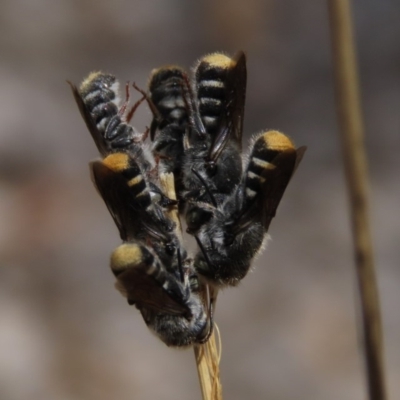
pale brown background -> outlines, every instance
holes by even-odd
[[[239,288],[224,291],[219,298],[216,319],[223,337],[222,377],[225,399],[290,399],[359,400],[365,398],[363,367],[358,337],[355,286],[345,189],[335,116],[327,9],[324,1],[221,1],[151,0],[135,1],[2,0],[0,7],[0,396],[2,400],[57,400],[200,399],[200,395],[192,352],[169,349],[149,333],[138,313],[115,291],[108,265],[109,254],[119,242],[116,228],[89,180],[88,161],[98,156],[65,81],[79,82],[93,69],[102,69],[144,87],[150,70],[165,63],[178,63],[189,68],[200,55],[220,49],[231,54],[242,48],[248,54],[248,83],[245,136],[266,128],[278,129],[290,135],[298,145],[308,144],[308,151],[285,196],[271,230],[273,241]],[[399,185],[400,30],[398,1],[357,1],[354,5],[355,18],[372,185],[372,217],[385,331],[388,381],[392,400],[400,397],[400,356]],[[151,116],[146,107],[139,109],[133,124],[143,131]]]

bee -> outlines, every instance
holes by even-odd
[[[181,347],[194,344],[205,343],[209,338],[212,332],[212,311],[211,304],[207,313],[199,293],[200,287],[199,280],[193,268],[192,260],[181,260],[180,253],[168,270],[149,246],[133,242],[120,245],[113,253],[111,257],[111,269],[117,279],[116,287],[128,300],[128,304],[135,305],[140,312],[147,326],[168,346]]]
[[[97,160],[89,163],[92,180],[98,192],[104,201],[119,231],[122,241],[151,238],[157,242],[169,242],[170,232],[174,231],[175,225],[165,214],[165,208],[177,203],[167,198],[156,184],[149,181],[141,166],[130,153],[112,153],[102,160]]]
[[[70,83],[74,97],[84,120],[100,153],[105,158],[100,161],[95,161],[90,164],[92,180],[99,193],[104,200],[120,232],[121,238],[125,240],[130,237],[136,237],[138,233],[143,231],[143,226],[136,218],[132,211],[143,212],[144,218],[149,215],[167,231],[171,230],[170,221],[164,218],[160,207],[166,207],[176,203],[164,195],[157,185],[154,178],[155,161],[152,155],[143,142],[145,135],[139,133],[128,123],[144,98],[135,103],[131,110],[125,115],[129,99],[129,88],[127,83],[125,101],[120,107],[119,83],[113,75],[100,72],[92,72],[82,83],[79,88]],[[115,185],[120,188],[120,193],[116,194],[114,190]],[[123,220],[129,223],[123,223],[119,219],[119,214],[123,215]],[[124,202],[130,206],[120,206]],[[146,226],[151,229],[150,221]]]
[[[189,129],[185,146],[183,165],[183,185],[185,189],[184,199],[188,204],[186,211],[187,232],[194,234],[206,222],[208,214],[198,207],[198,202],[203,202],[211,204],[216,207],[222,204],[227,196],[231,195],[240,181],[242,173],[242,166],[241,147],[247,76],[246,67],[246,58],[243,52],[239,52],[233,59],[219,52],[201,58],[194,70],[195,78],[195,91],[193,95],[190,84],[186,84],[188,95],[186,96],[189,113]]]
[[[135,304],[141,313],[147,325],[169,346],[184,346],[207,341],[212,331],[212,300],[209,301],[208,311],[200,295],[200,284],[193,266],[193,260],[189,259],[176,232],[176,224],[167,216],[165,208],[161,206],[162,201],[146,180],[138,163],[127,153],[112,153],[101,161],[95,161],[90,164],[93,181],[110,212],[118,228],[121,238],[125,243],[116,249],[111,258],[111,268],[117,279],[117,288],[127,297],[129,305]]]
[[[132,153],[136,159],[140,159],[141,167],[147,170],[154,168],[154,160],[151,154],[143,144],[146,134],[138,133],[129,123],[137,108],[144,99],[143,98],[136,102],[126,116],[125,114],[129,100],[129,84],[126,85],[126,99],[120,107],[121,100],[119,94],[119,82],[113,75],[100,72],[92,72],[82,83],[79,88],[69,82],[77,105],[91,135],[101,155],[105,157],[111,153],[123,151]]]
[[[152,141],[154,141],[153,152],[160,157],[160,161],[162,172],[172,172],[177,179],[178,183],[181,175],[181,161],[183,157],[183,139],[187,131],[188,119],[188,114],[183,95],[183,91],[186,73],[183,69],[177,66],[167,66],[152,70],[149,80],[149,86],[150,98],[148,102],[153,113],[153,119],[150,128],[150,136]],[[180,185],[176,184],[179,190]]]
[[[268,229],[287,186],[293,174],[302,158],[306,148],[302,147],[296,150],[290,139],[282,133],[275,131],[268,131],[257,135],[253,140],[247,165],[240,183],[232,195],[228,196],[220,206],[203,205],[203,210],[208,213],[209,219],[200,229],[195,237],[200,249],[195,257],[194,264],[196,271],[208,281],[217,286],[229,285],[235,286],[243,279],[249,270],[252,262],[259,252],[267,236]]]

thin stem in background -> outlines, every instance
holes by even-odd
[[[338,117],[340,125],[342,148],[344,156],[345,170],[350,200],[355,259],[361,302],[366,365],[369,396],[371,400],[386,400],[386,392],[384,378],[383,341],[378,292],[375,275],[372,243],[368,215],[368,177],[366,156],[363,135],[364,131],[359,96],[358,78],[353,39],[350,6],[348,0],[329,0],[330,23],[335,79],[335,85]]]

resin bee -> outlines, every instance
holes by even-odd
[[[197,275],[193,267],[193,260],[188,259],[176,232],[176,224],[167,216],[160,193],[157,195],[145,178],[140,167],[129,153],[114,153],[101,160],[90,163],[93,181],[110,212],[119,230],[121,238],[125,243],[115,250],[111,258],[111,268],[117,279],[117,288],[127,297],[129,305],[135,304],[140,311],[148,327],[153,331],[169,346],[184,346],[207,341],[212,332],[212,300],[209,300],[209,306],[207,310],[199,294],[200,286]]]
[[[187,130],[188,118],[187,108],[184,101],[183,92],[185,78],[185,74],[184,70],[176,66],[166,66],[153,70],[151,73],[148,86],[150,94],[149,104],[153,114],[153,119],[150,128],[150,137],[154,141],[153,152],[160,157],[160,164],[162,172],[173,172],[177,183],[181,175],[181,162],[183,155],[183,140]],[[181,186],[176,183],[176,187]]]
[[[165,196],[154,181],[152,172],[155,167],[154,158],[143,142],[145,135],[139,133],[128,123],[139,104],[145,99],[139,99],[125,117],[129,96],[128,84],[126,88],[126,100],[120,107],[119,83],[113,75],[100,72],[93,72],[82,82],[79,89],[70,83],[78,107],[100,153],[105,158],[101,161],[95,161],[90,164],[92,179],[115,221],[123,241],[143,233],[143,225],[132,212],[143,212],[143,219],[146,220],[146,216],[151,215],[153,219],[147,222],[148,230],[157,231],[150,226],[156,221],[167,231],[171,229],[169,221],[163,217],[163,213],[160,207],[165,207],[175,203]],[[117,184],[121,193],[115,193],[114,189]],[[123,215],[122,219],[125,223],[119,220],[119,214]]]
[[[138,133],[129,123],[136,109],[144,99],[140,99],[132,108],[126,116],[125,114],[129,99],[129,88],[127,83],[126,90],[126,101],[120,106],[121,100],[119,96],[119,83],[113,75],[100,72],[93,72],[86,78],[78,88],[69,82],[75,99],[81,114],[94,141],[101,155],[104,157],[113,152],[118,151],[129,151],[133,152],[142,158],[141,163],[144,166],[148,164],[152,158],[149,152],[146,156],[142,156],[143,150],[141,144],[145,138],[145,134]]]
[[[267,131],[256,136],[251,147],[248,163],[243,175],[242,180],[232,195],[228,196],[220,206],[216,207],[203,204],[203,212],[208,214],[208,221],[202,225],[198,233],[195,237],[200,249],[195,258],[194,264],[197,272],[215,285],[237,285],[247,273],[254,258],[261,249],[272,220],[286,188],[305,151],[305,146],[296,150],[292,142],[283,134],[276,131]]]
[[[247,74],[246,69],[246,59],[243,52],[239,52],[233,59],[223,54],[216,53],[203,57],[195,67],[195,91],[193,95],[190,84],[186,84],[189,95],[185,97],[189,111],[189,132],[186,139],[183,166],[183,185],[185,189],[184,199],[188,204],[186,212],[186,220],[189,233],[195,233],[205,223],[208,214],[198,207],[198,202],[205,202],[217,207],[231,194],[239,183],[242,173],[242,167],[241,146]]]
[[[143,172],[143,168],[138,164],[130,153],[112,153],[102,160],[90,162],[91,177],[94,184],[105,203],[119,231],[121,239],[125,241],[142,239],[147,240],[152,237],[156,244],[169,243],[170,239],[170,234],[176,226],[165,214],[165,208],[177,203],[165,196],[160,189],[154,182],[150,182]]]
[[[135,305],[140,312],[147,326],[167,345],[181,347],[206,342],[212,333],[212,308],[211,303],[207,313],[199,293],[200,285],[197,275],[193,268],[192,260],[185,259],[181,260],[179,250],[172,264],[167,268],[160,260],[150,247],[135,242],[122,244],[114,251],[111,257],[111,268],[117,280],[116,288],[128,299],[128,304]]]

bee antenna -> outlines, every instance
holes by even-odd
[[[198,178],[205,188],[207,193],[209,196],[214,207],[217,208],[217,204],[216,200],[211,191],[209,187],[203,177],[193,168],[191,170],[196,177]]]
[[[184,283],[184,274],[182,262],[180,249],[178,248],[177,252],[178,262],[178,266],[181,282]]]
[[[197,235],[194,236],[194,237],[203,255],[208,266],[209,266],[211,270],[213,266],[210,260],[202,243]]]

